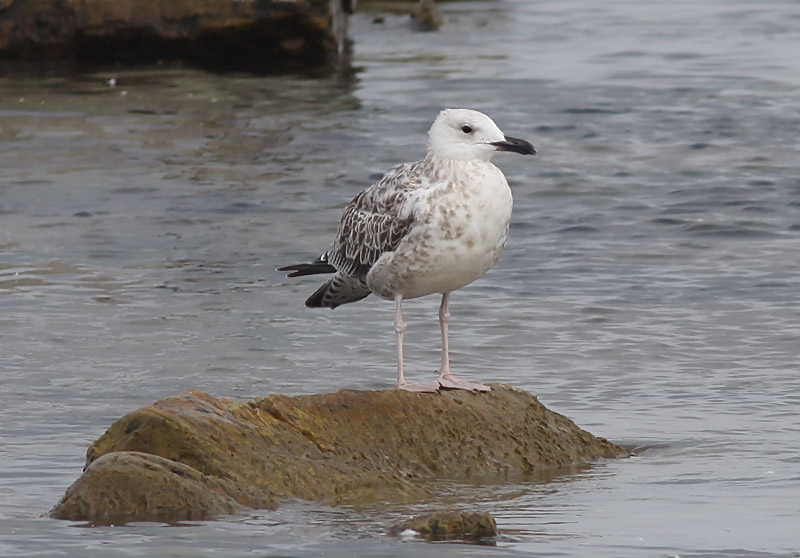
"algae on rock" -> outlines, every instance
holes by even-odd
[[[497,525],[495,520],[489,513],[440,511],[411,518],[396,525],[390,529],[390,534],[397,536],[401,535],[406,531],[412,531],[420,535],[429,541],[464,540],[466,542],[476,542],[496,537],[498,533]]]
[[[532,394],[501,384],[494,384],[490,393],[447,391],[436,394],[416,394],[400,390],[368,391],[341,390],[336,393],[290,397],[278,394],[243,403],[191,390],[132,412],[116,422],[87,451],[87,469],[52,511],[52,517],[103,522],[112,515],[116,522],[140,520],[173,521],[230,513],[236,506],[271,507],[282,499],[296,498],[330,504],[363,504],[380,501],[411,502],[432,497],[431,481],[437,479],[524,478],[602,458],[618,457],[628,452],[579,428],[570,420],[545,408]],[[137,501],[158,502],[157,506],[136,506]],[[106,487],[113,485],[113,498]]]

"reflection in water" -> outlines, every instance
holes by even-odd
[[[111,545],[132,556],[178,553],[204,556],[223,548],[226,556],[417,555],[480,553],[592,556],[703,554],[786,555],[796,551],[798,395],[800,180],[797,152],[799,63],[791,3],[768,1],[742,7],[735,2],[650,4],[630,1],[561,3],[447,2],[441,32],[413,35],[405,15],[356,15],[352,22],[357,73],[343,77],[214,75],[183,69],[5,72],[0,79],[0,554],[9,556],[106,556]],[[282,393],[389,388],[394,358],[391,305],[374,299],[332,312],[311,312],[301,305],[309,284],[290,284],[273,268],[314,254],[332,234],[343,205],[390,165],[422,156],[428,123],[443,106],[472,106],[534,141],[541,152],[537,162],[499,161],[515,193],[515,210],[508,249],[494,269],[457,302],[451,349],[457,374],[524,387],[592,432],[635,448],[637,456],[551,477],[467,486],[443,482],[439,504],[492,512],[503,530],[496,550],[401,542],[385,535],[388,523],[429,508],[337,509],[301,504],[178,528],[149,525],[87,530],[40,518],[80,473],[85,449],[115,418],[132,409],[188,388],[239,398]],[[408,303],[407,365],[412,378],[430,375],[438,363],[434,299]]]

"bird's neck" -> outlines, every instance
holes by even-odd
[[[437,153],[428,152],[425,161],[425,163],[428,167],[436,171],[445,172],[454,172],[458,169],[478,168],[486,166],[493,166],[489,160],[477,159],[463,159],[451,157]]]
[[[423,163],[425,167],[424,174],[432,179],[433,183],[461,184],[460,189],[468,189],[481,186],[483,182],[482,177],[494,176],[500,172],[489,160],[474,159],[470,160],[456,159],[429,153]]]

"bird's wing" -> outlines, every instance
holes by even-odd
[[[371,267],[383,253],[394,250],[410,230],[414,222],[413,193],[420,188],[423,182],[421,168],[422,163],[406,163],[391,170],[376,183],[359,194],[345,208],[336,237],[329,249],[322,257],[339,271],[349,276],[361,278],[365,277]]]

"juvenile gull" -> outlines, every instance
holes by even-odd
[[[447,109],[440,112],[428,134],[427,154],[425,160],[402,164],[390,170],[377,182],[356,196],[345,209],[336,236],[327,251],[311,263],[286,266],[278,271],[289,271],[288,278],[333,272],[332,277],[305,301],[307,307],[335,307],[360,300],[372,293],[396,302],[395,327],[397,339],[397,388],[410,391],[435,392],[440,388],[488,391],[488,386],[459,379],[450,370],[448,336],[450,293],[469,284],[481,276],[496,262],[506,243],[512,208],[512,195],[504,175],[490,160],[497,151],[536,154],[532,143],[505,135],[489,117],[477,111],[465,109]],[[442,293],[439,317],[442,340],[442,358],[437,380],[429,384],[406,383],[403,366],[403,339],[406,328],[402,315],[402,300]]]

